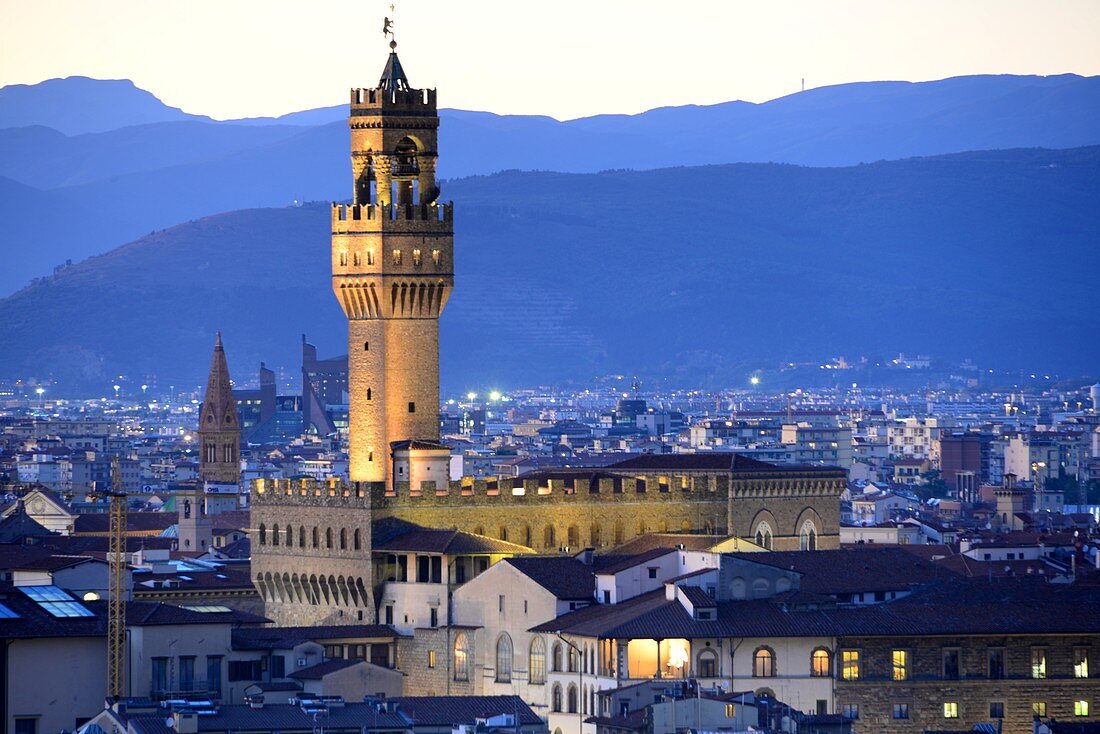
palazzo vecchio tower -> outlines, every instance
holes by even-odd
[[[349,471],[352,482],[410,481],[426,472],[443,472],[437,479],[445,485],[447,448],[439,445],[439,319],[453,287],[453,207],[436,202],[440,193],[435,181],[438,125],[436,91],[411,88],[391,41],[391,52],[377,88],[351,90],[350,118],[353,203],[332,206],[332,282],[334,293],[348,320],[349,412]],[[393,463],[393,452],[404,459]]]

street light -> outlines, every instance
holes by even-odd
[[[753,375],[750,379],[750,384],[754,386],[754,387],[759,385],[761,380],[759,376],[755,375]]]

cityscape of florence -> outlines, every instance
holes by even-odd
[[[15,734],[954,734],[1086,734],[1100,731],[1100,573],[1100,249],[1100,6],[1088,0],[903,4],[853,1],[514,4],[501,1],[292,4],[47,0],[0,5],[0,703],[1,730]]]

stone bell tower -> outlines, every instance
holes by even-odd
[[[225,353],[220,332],[217,332],[206,391],[199,415],[198,435],[200,450],[200,477],[203,482],[223,484],[237,484],[240,480],[240,425]]]
[[[412,89],[391,41],[391,52],[377,87],[351,90],[349,119],[353,181],[353,204],[332,206],[332,268],[334,293],[348,320],[349,426],[350,479],[354,482],[394,482],[393,443],[413,441],[428,447],[439,440],[439,319],[453,287],[453,211],[450,204],[441,204],[435,178],[438,124],[435,89]]]

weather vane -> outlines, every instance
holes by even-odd
[[[395,7],[392,3],[389,7],[390,15],[384,17],[383,32],[384,37],[389,37],[391,49],[397,46],[393,29],[394,25],[394,20],[391,16],[393,16],[395,12]]]

